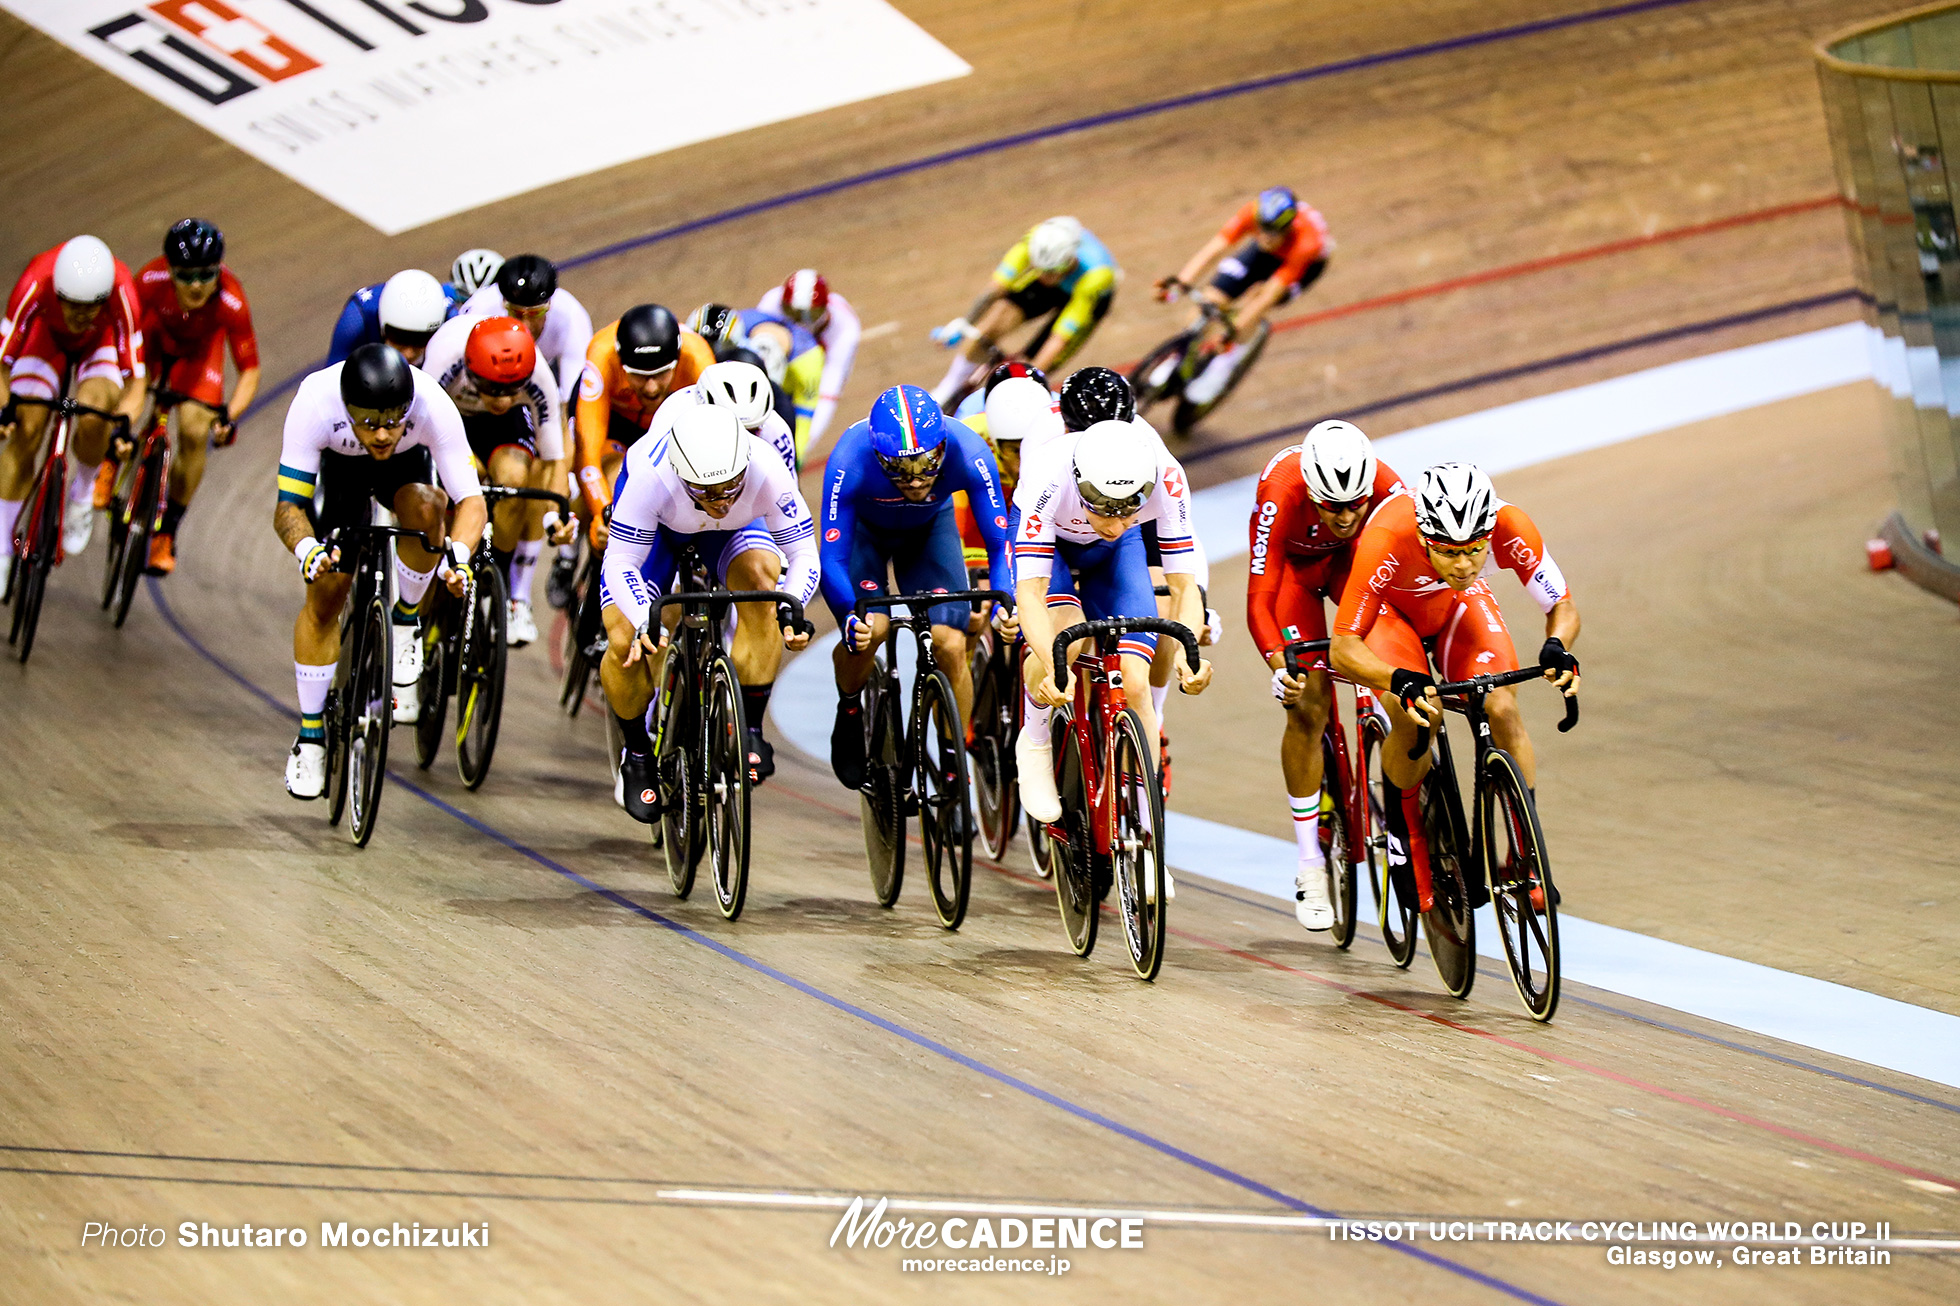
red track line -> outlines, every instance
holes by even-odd
[[[1522,262],[1391,293],[1275,322],[1274,332],[1287,331],[1372,310],[1611,255],[1838,206],[1843,202],[1836,194],[1734,215],[1724,218]]]

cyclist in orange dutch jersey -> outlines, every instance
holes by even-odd
[[[1357,537],[1388,500],[1405,492],[1398,475],[1377,459],[1365,434],[1347,422],[1327,421],[1314,425],[1302,442],[1276,453],[1261,474],[1249,523],[1250,543],[1247,588],[1247,619],[1253,641],[1273,673],[1272,692],[1287,711],[1280,756],[1297,844],[1296,917],[1305,928],[1316,931],[1332,928],[1335,913],[1327,894],[1325,856],[1318,836],[1324,789],[1322,739],[1328,720],[1332,686],[1324,659],[1313,656],[1303,677],[1287,673],[1284,652],[1287,643],[1328,638],[1324,598],[1341,599]]]
[[[1332,666],[1344,677],[1382,691],[1393,729],[1383,748],[1384,787],[1396,790],[1383,796],[1391,862],[1408,865],[1411,846],[1419,859],[1426,853],[1417,807],[1418,789],[1431,764],[1428,752],[1410,760],[1420,726],[1440,723],[1443,713],[1425,650],[1430,649],[1445,682],[1519,668],[1507,627],[1485,577],[1501,567],[1513,572],[1546,615],[1546,638],[1538,657],[1548,680],[1570,695],[1579,688],[1579,662],[1570,650],[1580,631],[1580,618],[1561,571],[1546,551],[1539,530],[1522,510],[1500,500],[1485,473],[1470,464],[1446,463],[1426,469],[1412,498],[1395,497],[1381,509],[1359,539],[1332,635]],[[1528,785],[1536,789],[1535,754],[1517,709],[1514,689],[1492,691],[1486,704],[1494,742],[1517,759]],[[1488,891],[1471,886],[1479,904]]]
[[[660,403],[671,393],[698,380],[702,371],[716,362],[712,348],[698,334],[683,329],[672,313],[662,305],[644,304],[631,309],[592,336],[580,382],[576,416],[577,442],[575,472],[588,515],[590,541],[595,549],[604,549],[608,535],[604,519],[626,451],[646,432]]]

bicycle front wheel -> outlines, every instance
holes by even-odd
[[[29,509],[33,514],[27,534],[28,552],[16,558],[14,566],[14,610],[9,639],[15,646],[17,660],[24,665],[31,655],[48,578],[55,561],[63,496],[63,477],[54,471],[45,470]]]
[[[428,770],[440,749],[449,695],[456,678],[450,666],[455,656],[452,634],[455,610],[448,595],[437,595],[431,606],[433,610],[425,620],[423,671],[419,683],[419,711],[414,733],[415,756],[418,768]]]
[[[494,561],[486,559],[477,563],[462,619],[464,626],[457,648],[456,698],[457,702],[456,748],[459,774],[468,789],[477,790],[487,777],[499,733],[507,657],[507,593],[502,570]]]
[[[1365,786],[1369,826],[1365,847],[1371,888],[1377,907],[1377,919],[1389,956],[1398,968],[1409,968],[1416,952],[1417,921],[1417,901],[1414,882],[1405,861],[1400,871],[1393,868],[1388,854],[1387,827],[1383,801],[1386,783],[1381,764],[1387,733],[1379,717],[1371,714],[1362,721],[1362,782]]]
[[[371,601],[361,619],[363,624],[357,654],[350,667],[347,778],[350,795],[350,832],[356,845],[366,847],[373,833],[385,777],[387,745],[392,715],[392,625],[385,590]]]
[[[1151,761],[1154,751],[1147,748],[1141,719],[1134,709],[1127,709],[1117,720],[1111,744],[1107,782],[1111,788],[1114,814],[1111,842],[1112,869],[1132,964],[1139,978],[1154,981],[1161,967],[1165,942],[1167,909],[1163,798]]]
[[[1475,917],[1471,897],[1474,854],[1465,833],[1460,793],[1443,723],[1436,725],[1433,743],[1435,761],[1422,783],[1419,804],[1427,842],[1432,889],[1432,907],[1423,917],[1424,934],[1438,974],[1448,991],[1457,998],[1468,998],[1476,977]]]
[[[1339,948],[1348,949],[1354,937],[1357,892],[1355,870],[1357,841],[1350,827],[1350,794],[1343,750],[1336,748],[1331,732],[1341,728],[1337,720],[1330,721],[1329,734],[1323,736],[1323,801],[1319,826],[1321,847],[1325,857],[1327,889],[1335,914],[1331,937]]]
[[[1514,758],[1502,750],[1493,748],[1486,756],[1477,798],[1484,865],[1488,868],[1495,918],[1509,968],[1524,1006],[1535,1021],[1551,1020],[1560,997],[1560,962],[1556,894],[1544,848],[1544,841],[1534,802]]]
[[[1136,397],[1136,405],[1140,410],[1160,401],[1179,388],[1185,355],[1192,341],[1192,332],[1186,331],[1168,340],[1146,355],[1129,374],[1128,379]]]
[[[943,672],[934,672],[923,688],[920,722],[916,722],[919,750],[915,772],[919,795],[919,817],[928,884],[940,925],[949,930],[959,929],[967,909],[971,889],[973,826],[970,815],[963,726],[950,680]]]
[[[881,655],[866,686],[869,737],[865,785],[860,795],[861,819],[869,869],[875,897],[880,906],[890,908],[896,903],[902,887],[905,852],[905,790],[901,753],[902,740],[897,677],[887,674]]]
[[[1016,787],[1012,760],[1011,709],[1003,698],[1003,677],[996,674],[994,653],[989,640],[975,650],[970,668],[974,689],[971,785],[974,811],[983,852],[990,860],[999,861],[1005,854],[1018,819]]]
[[[130,501],[124,508],[126,521],[122,534],[122,547],[116,559],[121,575],[117,582],[115,599],[111,607],[113,625],[119,629],[124,625],[135,593],[147,568],[151,538],[160,517],[164,490],[163,457],[157,453],[141,464]],[[112,524],[118,514],[112,506],[110,517]]]
[[[1065,934],[1077,956],[1088,957],[1094,950],[1098,933],[1101,895],[1096,884],[1097,857],[1087,804],[1086,780],[1076,736],[1059,711],[1054,717],[1057,736],[1058,786],[1062,804],[1064,840],[1048,839],[1049,860]]]
[[[691,659],[685,642],[677,639],[668,646],[662,670],[654,759],[662,809],[659,840],[675,895],[684,901],[691,894],[703,842],[698,794],[697,758],[694,747],[697,694]]]
[[[750,857],[750,794],[747,759],[747,733],[739,679],[726,652],[715,651],[708,667],[706,716],[703,747],[705,828],[708,859],[719,912],[730,921],[739,917],[745,903]]]

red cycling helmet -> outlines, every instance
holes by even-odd
[[[535,370],[537,357],[535,342],[527,329],[516,318],[499,316],[487,318],[479,322],[470,330],[465,347],[466,366],[474,378],[494,386],[513,388],[528,380]]]
[[[815,270],[806,268],[793,272],[782,284],[782,310],[784,315],[805,325],[817,323],[827,315],[830,292],[825,278]]]

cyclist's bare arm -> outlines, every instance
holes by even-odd
[[[1023,636],[1028,646],[1030,658],[1038,673],[1031,678],[1036,685],[1053,684],[1058,691],[1066,691],[1066,684],[1055,684],[1055,669],[1050,665],[1051,647],[1058,630],[1047,604],[1050,577],[1042,576],[1020,580],[1016,587],[1017,605]]]
[[[452,539],[462,544],[468,552],[474,553],[482,538],[488,523],[488,514],[485,501],[480,493],[462,500],[455,506],[451,535]]]
[[[117,414],[126,418],[131,425],[138,423],[142,417],[149,393],[149,386],[146,378],[132,376],[125,387],[121,397],[114,410]]]
[[[1187,287],[1193,286],[1208,267],[1226,251],[1228,244],[1222,237],[1213,235],[1173,278]]]
[[[1546,638],[1557,638],[1569,650],[1573,649],[1581,629],[1580,616],[1573,601],[1568,597],[1558,601],[1546,615]],[[1548,677],[1561,690],[1577,691],[1581,677],[1568,671],[1555,677]]]
[[[1195,632],[1201,632],[1206,624],[1204,601],[1195,574],[1172,571],[1165,575],[1165,582],[1170,591],[1170,618],[1180,622]],[[1198,694],[1209,684],[1212,674],[1210,661],[1202,659],[1196,669],[1187,669],[1186,658],[1181,642],[1174,645],[1174,665],[1185,693]]]
[[[239,374],[228,408],[233,425],[256,399],[261,382],[261,369],[255,366],[242,370]]]
[[[296,503],[281,501],[275,507],[274,527],[282,544],[289,553],[295,550],[301,542],[314,534],[313,527],[304,509]]]
[[[1234,331],[1238,339],[1247,339],[1267,314],[1280,300],[1285,289],[1277,280],[1269,278],[1251,289],[1241,298],[1231,314]]]

